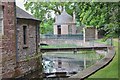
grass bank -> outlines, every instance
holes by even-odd
[[[118,40],[116,39],[112,40],[115,42],[113,43],[115,47],[116,53],[116,54],[113,60],[111,61],[113,62],[109,62],[111,63],[104,68],[98,71],[94,74],[89,77],[90,78],[118,78]]]

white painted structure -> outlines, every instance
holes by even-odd
[[[56,35],[60,34],[58,35],[65,34],[76,34],[76,28],[75,17],[75,13],[73,13],[73,17],[70,15],[64,10],[61,14],[61,15],[56,16],[54,26],[54,34]]]

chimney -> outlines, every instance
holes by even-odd
[[[58,14],[56,12],[55,17],[55,22],[57,22],[57,20]]]
[[[75,18],[76,20],[75,16],[76,17],[75,15],[75,10],[73,13],[73,22],[75,22]]]
[[[2,40],[2,54],[1,52],[0,56],[2,56],[0,59],[3,59],[6,61],[1,60],[3,61],[0,63],[2,69],[2,73],[0,75],[0,79],[1,77],[4,78],[13,78],[15,74],[15,69],[17,65],[17,54],[16,56],[17,52],[17,48],[16,44],[17,44],[16,40],[17,42],[16,37],[16,9],[15,9],[16,7],[15,0],[4,0],[4,1],[2,0],[2,5],[4,6],[3,10],[4,12],[3,17],[2,21],[3,19],[3,29],[4,27],[3,31],[3,35],[6,37],[4,38],[3,36]],[[7,56],[6,57],[5,60],[3,56]],[[7,63],[12,63],[10,64],[5,64]],[[0,3],[1,5],[1,1]],[[8,55],[9,53],[9,57]],[[10,70],[10,74],[9,72]],[[10,67],[7,67],[8,66]]]

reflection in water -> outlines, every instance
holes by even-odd
[[[72,74],[70,73],[75,73],[79,72],[92,65],[98,60],[100,59],[100,55],[99,57],[98,54],[94,54],[94,56],[89,55],[86,56],[85,54],[75,54],[63,53],[65,54],[57,53],[58,54],[54,53],[47,53],[43,55],[43,63],[44,73],[48,73],[63,72],[67,72],[67,73],[70,77]],[[91,54],[93,55],[93,53]]]
[[[58,67],[58,68],[62,68],[62,61],[60,60],[58,60],[58,65],[57,63]]]

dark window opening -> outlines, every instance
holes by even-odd
[[[58,35],[62,34],[61,33],[61,25],[57,25],[58,31]]]
[[[26,37],[27,31],[27,26],[23,26],[23,44],[27,45],[26,44],[27,42],[26,41],[27,35]]]

